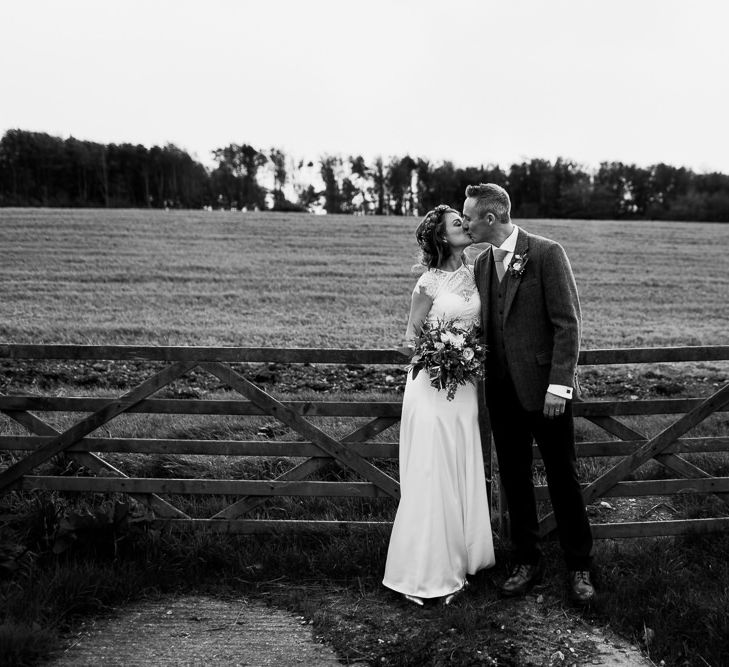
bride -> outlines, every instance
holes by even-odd
[[[467,586],[466,576],[495,563],[478,420],[477,387],[472,383],[459,387],[453,400],[447,400],[446,393],[431,386],[428,371],[422,371],[414,378],[409,372],[403,398],[399,448],[401,496],[390,539],[383,584],[419,606],[428,598],[442,598],[446,605]],[[480,322],[480,300],[474,280],[473,267],[465,264],[463,252],[472,242],[463,229],[460,213],[445,205],[440,205],[426,215],[415,231],[421,251],[421,263],[428,269],[420,276],[413,291],[406,340],[411,348],[423,324],[449,320],[464,328],[476,327]]]

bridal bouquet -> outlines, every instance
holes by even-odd
[[[456,325],[451,321],[439,322],[435,324],[424,323],[420,335],[415,342],[414,354],[408,367],[411,371],[414,380],[422,369],[428,372],[431,386],[439,390],[447,389],[447,400],[453,400],[457,387],[484,375],[484,363],[486,356],[486,346],[479,341],[478,329],[465,329]]]

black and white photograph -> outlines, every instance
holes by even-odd
[[[729,6],[715,0],[308,0],[9,0],[0,6],[0,665],[11,667],[261,666],[729,667]]]

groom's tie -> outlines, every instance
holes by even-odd
[[[494,257],[496,271],[499,282],[501,282],[505,274],[504,260],[508,253],[508,251],[500,248],[492,248],[493,257]]]

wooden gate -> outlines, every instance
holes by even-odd
[[[251,520],[239,519],[260,504],[260,498],[279,495],[381,497],[399,498],[399,483],[368,460],[376,456],[397,457],[394,444],[371,443],[367,441],[399,421],[400,403],[278,401],[229,365],[234,362],[251,362],[353,364],[403,364],[403,357],[395,351],[110,346],[0,345],[0,359],[46,359],[164,361],[170,364],[119,398],[0,396],[0,411],[28,429],[34,436],[0,436],[0,449],[31,451],[0,474],[0,492],[14,488],[117,493],[128,493],[154,511],[156,518],[173,527],[197,525],[233,532],[259,532],[328,529],[341,526],[342,522],[322,521]],[[271,415],[304,439],[300,442],[156,440],[93,438],[87,436],[121,414],[134,412],[191,414],[246,415]],[[130,478],[96,454],[109,451],[182,453],[310,457],[274,480],[214,480]],[[154,399],[154,394],[195,368],[206,371],[241,395],[242,400]],[[243,497],[208,519],[194,519],[160,496],[171,494],[215,494]],[[62,451],[97,474],[93,477],[37,476],[28,473]],[[306,418],[317,416],[373,417],[370,421],[340,439],[333,438]],[[334,460],[346,470],[354,471],[364,481],[348,482],[309,481],[305,479]],[[34,411],[92,412],[61,433],[34,415]],[[371,526],[373,522],[346,522],[349,527]]]
[[[727,410],[729,405],[729,382],[705,398],[611,401],[577,401],[573,407],[574,417],[581,417],[598,426],[619,440],[577,443],[578,456],[623,457],[582,489],[587,505],[602,497],[639,497],[691,493],[700,494],[729,492],[729,477],[715,477],[683,458],[680,453],[729,452],[729,437],[721,436],[685,438],[686,434],[712,414]],[[691,347],[593,350],[580,352],[580,366],[720,361],[729,360],[729,346]],[[631,522],[592,524],[595,538],[636,537],[729,530],[729,517],[717,517],[705,519]],[[683,415],[654,436],[649,437],[629,426],[617,417],[635,415],[672,415]],[[627,482],[628,477],[652,458],[678,478]],[[554,515],[550,513],[540,520],[540,534],[547,535],[556,530]],[[543,499],[549,496],[544,486],[536,488],[537,497]]]
[[[29,345],[0,345],[0,360],[96,360],[166,362],[166,366],[129,391],[116,398],[14,395],[0,395],[0,411],[27,429],[31,435],[0,435],[0,450],[15,452],[18,459],[0,472],[0,492],[19,488],[129,494],[150,508],[156,523],[175,528],[198,526],[232,533],[311,531],[388,525],[384,522],[250,519],[243,518],[270,496],[325,496],[398,499],[400,487],[395,479],[373,463],[373,459],[397,458],[397,443],[371,440],[399,422],[401,401],[279,401],[229,364],[242,363],[395,365],[402,367],[406,360],[395,350],[289,349],[255,348]],[[729,436],[690,438],[682,436],[713,413],[729,409],[729,383],[705,398],[614,401],[578,401],[574,406],[575,416],[590,421],[617,439],[577,443],[579,456],[624,457],[583,489],[588,503],[607,496],[654,496],[685,492],[700,493],[729,493],[729,478],[712,476],[678,454],[685,452],[728,452]],[[153,439],[92,437],[92,433],[121,414],[137,412],[163,414],[228,415],[269,415],[293,430],[302,441]],[[99,455],[107,452],[307,457],[303,462],[271,480],[130,478]],[[580,365],[645,364],[729,360],[729,346],[598,350],[581,352]],[[593,524],[596,538],[728,530],[729,517],[694,520]],[[157,392],[194,369],[204,370],[241,396],[239,400],[155,398]],[[240,498],[205,520],[191,517],[164,497],[173,494],[215,494]],[[86,477],[34,475],[33,471],[62,451],[97,475]],[[680,419],[650,438],[619,419],[622,415],[681,414]],[[312,422],[311,417],[368,417],[368,422],[337,439]],[[679,478],[647,481],[626,481],[626,477],[650,459],[655,459]],[[89,413],[61,433],[33,413],[50,411]],[[307,479],[333,461],[356,474],[358,481],[315,481]],[[554,519],[550,513],[540,523],[545,536],[554,530]],[[491,470],[490,438],[485,438],[487,477]],[[496,516],[504,519],[495,482],[494,507]],[[537,486],[537,498],[546,499],[546,487]]]

